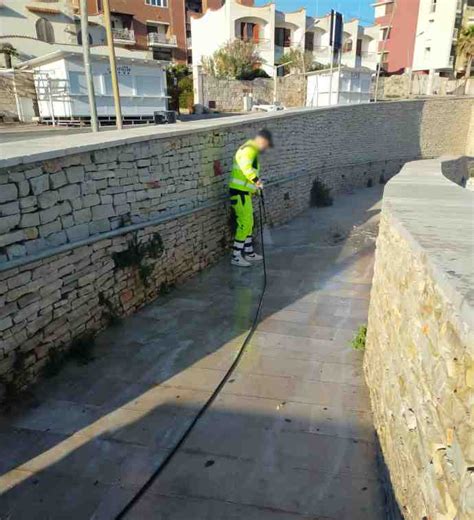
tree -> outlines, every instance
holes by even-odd
[[[467,79],[471,76],[472,63],[474,56],[474,25],[470,25],[462,28],[459,35],[456,46],[457,60],[466,59],[465,78]]]
[[[203,58],[202,63],[204,72],[218,78],[243,79],[251,76],[253,70],[257,68],[261,64],[261,59],[253,42],[236,39],[225,44],[215,52],[211,57]]]
[[[325,68],[325,66],[319,63],[314,62],[312,51],[303,52],[300,48],[289,48],[276,63],[281,65],[286,64],[284,68],[285,73],[295,72],[298,73],[304,73]]]
[[[170,65],[167,69],[167,86],[168,94],[170,97],[168,105],[170,109],[179,112],[179,108],[189,108],[190,98],[193,94],[193,90],[191,74],[192,74],[188,66],[183,64],[179,64],[175,65]],[[190,81],[184,81],[189,77]],[[188,93],[190,88],[191,94]]]

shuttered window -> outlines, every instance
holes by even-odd
[[[39,18],[36,23],[36,28],[37,38],[42,41],[49,43],[55,43],[54,31],[51,22],[44,18]]]

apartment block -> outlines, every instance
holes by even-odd
[[[380,61],[383,69],[390,73],[399,73],[411,68],[413,63],[415,40],[420,0],[384,0],[373,4],[375,12],[375,22],[378,32],[377,37],[379,42],[377,51],[381,54]]]
[[[210,56],[228,41],[239,39],[253,42],[262,61],[261,67],[270,75],[274,74],[275,66],[287,50],[294,49],[312,53],[313,61],[327,66],[331,63],[330,32],[330,15],[316,18],[308,16],[305,9],[287,13],[278,11],[274,3],[270,3],[263,6],[249,6],[235,0],[227,0],[223,6],[217,9],[209,9],[204,13],[191,15],[192,49],[193,64],[200,65],[203,58]],[[365,28],[355,18],[344,24],[342,64],[351,67],[368,67],[375,70],[377,61],[377,31],[375,27]]]
[[[116,46],[139,52],[141,58],[180,62],[191,62],[191,38],[190,15],[208,10],[217,9],[223,5],[224,0],[109,0],[113,37]],[[67,45],[76,46],[81,44],[79,0],[1,0],[0,5],[0,43],[10,43],[19,53],[18,61],[25,61],[54,51],[56,45]],[[103,0],[87,0],[89,19],[89,41],[93,47],[106,45]],[[253,6],[253,0],[241,0],[242,5]]]
[[[455,67],[456,45],[458,35],[461,27],[470,23],[474,6],[474,0],[382,0],[373,4],[375,11],[375,22],[378,29],[378,34],[380,59],[383,69],[390,73],[398,73],[410,70],[423,73],[434,72],[444,75],[450,75],[462,69],[461,63]]]

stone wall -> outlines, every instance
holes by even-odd
[[[150,128],[74,136],[74,141],[65,148],[55,139],[40,139],[33,146],[21,142],[15,150],[5,148],[0,165],[0,248],[0,377],[15,378],[26,370],[30,380],[35,378],[52,350],[64,348],[85,331],[95,331],[106,326],[111,316],[128,314],[158,296],[160,289],[181,281],[216,261],[225,253],[231,238],[228,206],[221,201],[226,199],[226,181],[235,149],[265,124],[274,132],[276,148],[263,159],[263,169],[267,182],[268,209],[273,223],[284,222],[308,207],[312,183],[317,178],[336,192],[385,181],[398,171],[406,160],[464,150],[471,100],[452,100],[446,101],[422,101],[295,111],[266,115],[256,115],[178,125],[172,129]],[[143,245],[160,236],[165,250],[162,257],[142,253],[139,265],[123,266],[123,260],[133,256],[134,238]]]
[[[270,78],[258,78],[251,81],[224,79],[219,79],[203,74],[202,79],[203,102],[206,107],[210,107],[210,102],[215,109],[226,112],[242,112],[244,109],[243,96],[251,94],[255,104],[272,104],[274,95],[274,80]],[[303,75],[292,75],[277,79],[277,99],[284,107],[300,107],[305,106],[305,80]]]
[[[379,78],[378,91],[378,99],[405,99],[427,95],[430,87],[430,80],[428,75],[420,74],[402,74]],[[455,95],[459,96],[465,94],[470,96],[474,96],[474,80],[461,78],[457,79],[435,76],[432,85],[432,95],[446,96],[447,95]]]
[[[474,401],[474,295],[473,251],[474,223],[472,218],[473,194],[447,179],[442,170],[459,183],[465,177],[468,165],[466,160],[448,161],[432,160],[410,163],[386,187],[376,253],[375,271],[370,304],[365,369],[372,402],[375,424],[398,502],[406,520],[434,519],[467,520],[474,517],[474,426],[472,418],[472,405]]]
[[[18,98],[27,98],[33,100],[33,104],[37,105],[36,92],[32,74],[30,73],[16,71],[14,74],[15,80],[15,86],[13,83],[13,74],[0,74],[0,121],[17,121],[19,118],[17,103],[15,97],[15,88]]]

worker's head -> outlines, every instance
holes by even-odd
[[[264,128],[257,133],[254,141],[258,149],[263,152],[269,148],[273,148],[273,140],[272,133],[268,129]]]

